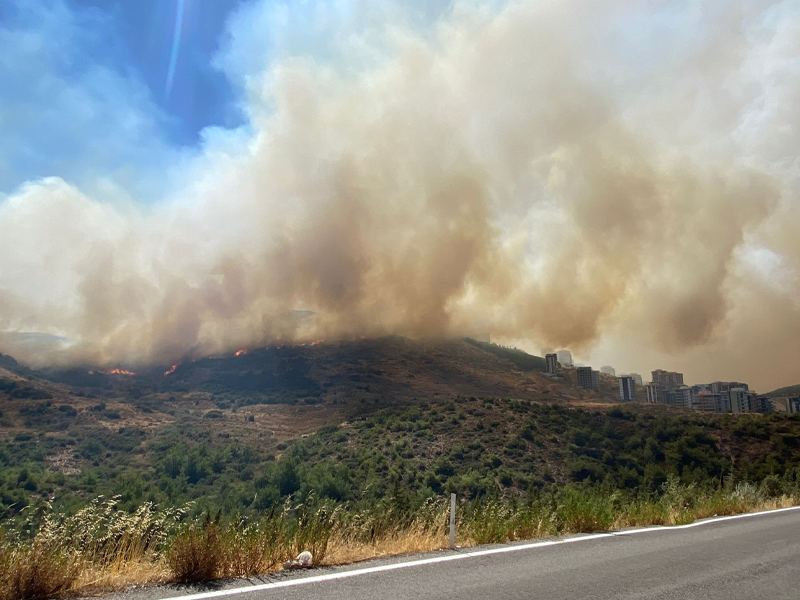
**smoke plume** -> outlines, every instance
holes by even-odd
[[[90,194],[57,177],[27,183],[0,204],[0,330],[46,332],[75,341],[57,353],[42,353],[0,336],[0,350],[36,364],[51,361],[126,364],[173,361],[190,351],[208,353],[284,340],[394,333],[413,336],[473,334],[479,332],[587,353],[614,340],[609,356],[644,371],[638,357],[685,357],[672,362],[697,376],[723,377],[730,369],[765,386],[794,383],[800,340],[800,159],[800,9],[796,2],[711,2],[695,9],[693,4],[545,0],[485,9],[459,1],[425,34],[392,18],[371,20],[360,40],[359,69],[347,69],[348,47],[339,62],[286,53],[246,83],[250,135],[236,144],[208,141],[189,165],[174,166],[184,183],[155,205]],[[298,310],[314,311],[312,317],[298,318]]]

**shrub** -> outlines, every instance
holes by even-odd
[[[242,523],[237,527],[231,528],[226,537],[227,555],[226,575],[242,577],[261,575],[283,561],[292,557],[291,553],[287,547],[285,511],[274,514],[254,525],[249,525]]]
[[[35,540],[31,547],[12,553],[9,549],[0,550],[0,600],[42,600],[63,595],[75,582],[80,572],[80,564],[73,558],[61,555]]]
[[[484,503],[477,503],[465,526],[469,536],[478,544],[499,543],[513,538],[512,532],[513,528],[513,513],[508,505],[498,501],[491,501]]]
[[[291,546],[293,555],[306,550],[310,551],[318,563],[324,560],[333,527],[339,513],[339,509],[332,509],[330,505],[326,503],[315,510],[311,508],[313,501],[312,495],[309,495],[304,503],[295,508],[297,523]]]
[[[588,532],[606,530],[611,526],[613,519],[612,497],[586,491],[571,488],[567,488],[561,495],[556,511],[556,518],[560,529],[565,532]]]
[[[183,532],[176,537],[166,556],[166,560],[170,570],[177,581],[184,583],[193,583],[213,580],[221,575],[221,570],[224,564],[225,550],[221,528],[216,524],[208,524],[199,530],[192,528]]]

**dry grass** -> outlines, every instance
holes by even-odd
[[[665,507],[657,504],[643,502],[631,505],[625,512],[617,514],[611,526],[612,531],[630,527],[653,526],[672,526],[690,523],[696,518],[686,509]]]
[[[176,581],[186,583],[214,580],[222,576],[225,563],[225,549],[222,530],[217,524],[212,524],[198,530],[191,529],[178,535],[166,555],[166,562]]]
[[[323,504],[312,511],[313,502],[278,508],[256,523],[192,520],[178,529],[177,522],[183,511],[158,511],[146,506],[132,515],[115,510],[114,500],[99,500],[72,517],[59,519],[49,515],[34,515],[12,535],[0,540],[0,600],[42,600],[66,596],[99,594],[133,585],[205,581],[223,577],[257,576],[281,569],[280,565],[304,549],[313,552],[315,564],[338,565],[382,557],[443,549],[448,546],[448,507],[445,501],[429,501],[412,516],[386,511],[349,512]],[[459,506],[458,544],[464,546],[634,526],[685,524],[699,518],[789,507],[800,504],[800,495],[768,495],[766,488],[743,483],[713,492],[682,486],[672,479],[658,498],[628,501],[598,493],[564,490],[556,503],[516,506],[496,500]]]
[[[0,577],[0,600],[42,600],[61,596],[72,589],[80,573],[81,566],[74,557],[59,555],[40,543],[34,542],[31,546],[17,551],[5,551],[3,573]]]
[[[426,552],[449,547],[449,534],[443,518],[432,521],[418,518],[406,527],[391,527],[373,536],[363,536],[352,528],[340,527],[331,535],[325,560],[326,565],[341,565],[381,557],[393,556],[417,552]]]
[[[281,564],[305,550],[310,551],[318,564],[325,560],[330,538],[340,511],[331,508],[325,503],[313,510],[308,507],[314,505],[313,497],[309,496],[306,502],[293,506],[287,503],[255,523],[241,521],[224,524],[214,523],[195,523],[180,532],[175,538],[164,555],[164,559],[174,580],[186,583],[206,581],[218,578],[256,576],[277,570]]]
[[[0,540],[0,600],[37,600],[113,588],[134,583],[163,581],[163,569],[159,564],[160,552],[172,535],[176,524],[183,514],[182,510],[157,511],[152,505],[145,504],[132,514],[117,510],[116,500],[99,498],[74,515],[67,517],[55,515],[47,504],[38,511],[30,511],[5,540]]]
[[[91,564],[85,564],[73,584],[72,589],[82,596],[98,595],[127,588],[134,585],[159,585],[172,582],[174,579],[164,561],[150,559],[140,559],[99,566]]]

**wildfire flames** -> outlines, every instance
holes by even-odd
[[[116,375],[133,376],[137,373],[127,370],[115,368],[110,370],[90,371],[89,372],[90,375],[100,374],[107,375]]]
[[[277,349],[281,349],[285,347],[294,348],[304,347],[309,346],[315,346],[324,342],[326,340],[323,338],[309,342],[305,342],[294,344],[280,344],[274,347]]]
[[[108,375],[134,376],[137,373],[124,369],[115,368],[108,370],[94,370],[88,371],[88,375],[95,375],[99,374]],[[324,337],[313,341],[290,345],[290,347],[298,347],[315,346],[324,342]],[[168,376],[174,373],[180,365],[180,363],[172,365],[168,370],[164,372],[164,376]],[[239,357],[248,354],[249,350],[247,349],[239,349],[234,354],[235,357]],[[280,344],[277,349],[283,348],[287,344]],[[363,339],[362,335],[357,339]]]

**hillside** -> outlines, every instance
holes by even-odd
[[[49,497],[68,510],[97,495],[120,495],[123,507],[132,508],[146,501],[173,507],[193,499],[197,510],[258,511],[273,505],[289,494],[312,492],[339,501],[379,499],[405,494],[412,503],[453,490],[467,497],[524,497],[533,491],[573,483],[656,490],[670,473],[692,484],[718,480],[735,467],[740,476],[760,478],[799,463],[800,423],[790,417],[705,415],[662,406],[628,405],[623,412],[617,407],[615,379],[603,376],[599,394],[574,387],[574,370],[565,371],[562,379],[552,379],[539,372],[540,359],[507,348],[466,340],[413,341],[401,338],[379,339],[262,349],[184,362],[175,368],[159,367],[136,373],[102,373],[93,368],[35,374],[5,357],[0,375],[0,515],[11,516],[27,504]]]
[[[143,491],[166,472],[168,479],[159,490],[151,490],[146,497],[168,503],[190,498],[214,497],[235,486],[253,489],[251,481],[293,441],[327,426],[385,409],[452,403],[455,399],[512,398],[518,401],[594,405],[615,401],[616,388],[607,381],[600,393],[576,389],[567,372],[564,379],[554,380],[541,373],[542,360],[517,350],[466,340],[413,340],[388,338],[254,349],[229,355],[188,360],[174,367],[162,366],[137,371],[91,367],[61,371],[34,372],[3,356],[0,365],[0,462],[6,472],[0,486],[0,511],[17,510],[33,499],[53,495],[73,504],[96,493],[122,493],[132,504],[141,499]],[[242,494],[225,501],[230,508],[249,505]]]
[[[211,394],[218,402],[262,404],[336,404],[349,401],[400,400],[459,395],[510,396],[534,399],[543,394],[555,394],[559,399],[578,400],[588,396],[570,385],[559,385],[541,374],[544,367],[543,360],[520,351],[467,340],[412,340],[396,337],[284,346],[242,350],[238,353],[183,361],[175,365],[163,365],[143,370],[117,365],[117,369],[130,374],[114,374],[111,367],[100,369],[89,366],[65,371],[50,371],[44,374],[51,380],[81,391],[111,397],[143,397],[149,395],[199,393]],[[598,394],[597,399],[614,400],[616,395]]]
[[[800,396],[800,384],[796,385],[790,386],[780,388],[772,391],[765,395],[771,397]]]
[[[367,488],[377,499],[399,493],[420,498],[454,492],[469,498],[489,497],[522,498],[549,488],[561,488],[569,484],[600,485],[606,490],[634,491],[647,494],[659,492],[670,475],[688,485],[713,486],[729,476],[734,480],[761,481],[770,476],[787,476],[793,483],[795,470],[800,466],[800,418],[783,416],[715,415],[651,405],[596,405],[591,409],[555,404],[503,399],[460,398],[448,403],[388,408],[368,414],[355,415],[350,421],[321,429],[316,435],[292,442],[283,460],[293,461],[299,475],[299,486],[307,491],[320,488],[314,468],[338,474],[321,488],[335,499],[347,499],[356,490]]]

